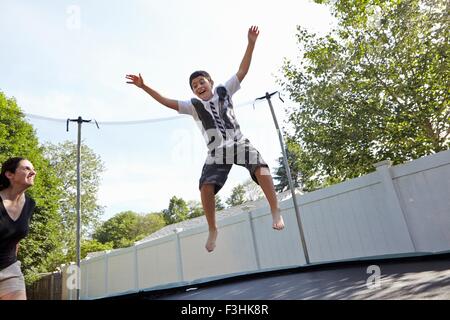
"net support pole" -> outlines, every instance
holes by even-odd
[[[309,256],[308,251],[306,244],[303,227],[295,193],[295,190],[291,175],[290,168],[288,163],[287,152],[283,139],[283,136],[277,120],[271,100],[271,96],[278,92],[276,91],[270,94],[266,91],[266,95],[256,100],[266,99],[268,102],[278,136],[282,152],[284,166],[285,168],[290,190],[292,195],[293,204],[296,215],[301,241],[302,246],[305,258],[306,264],[310,264]]]

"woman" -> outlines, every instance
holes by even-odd
[[[29,225],[32,214],[35,207],[35,201],[26,195],[25,191],[34,184],[34,180],[36,173],[32,164],[29,160],[18,157],[8,159],[2,165],[0,176],[0,300],[26,300],[26,295],[24,278],[20,268],[21,262],[17,260],[17,253],[19,245],[19,241],[27,236],[29,231]]]

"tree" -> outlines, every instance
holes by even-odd
[[[136,235],[134,242],[142,239],[164,227],[166,224],[161,212],[152,212],[154,213],[149,213],[145,215],[139,215],[136,226],[137,232],[136,230],[137,237]]]
[[[83,240],[81,243],[81,259],[84,259],[87,255],[88,253],[105,251],[113,249],[113,244],[112,242],[102,243],[94,239],[92,240]]]
[[[169,206],[168,209],[163,210],[163,216],[165,221],[167,225],[179,222],[187,219],[189,214],[189,207],[188,207],[186,202],[182,198],[178,198],[174,195],[170,200]]]
[[[286,141],[287,155],[288,162],[294,187],[295,188],[300,188],[305,191],[312,191],[322,186],[314,182],[316,182],[313,175],[315,170],[315,163],[310,160],[301,148],[301,146],[294,140],[289,137]],[[283,157],[281,156],[278,160],[278,167],[275,169],[274,180],[279,182],[275,184],[275,190],[278,192],[286,191],[289,187],[289,183],[287,177],[286,170]]]
[[[131,211],[125,211],[118,214],[101,224],[95,231],[92,238],[102,244],[112,243],[112,248],[119,248],[131,246],[136,242],[165,226],[164,219],[161,214],[151,213],[143,216]]]
[[[220,211],[224,209],[225,209],[225,205],[222,202],[222,200],[218,194],[216,194],[215,197],[215,207],[216,211]]]
[[[67,250],[67,261],[74,261],[76,253],[76,232],[77,218],[76,209],[77,187],[76,163],[77,155],[77,146],[74,142],[67,141],[57,144],[47,143],[43,146],[46,157],[62,182],[59,187],[62,198],[60,202],[60,212],[62,219],[62,228],[64,236],[64,244]],[[99,156],[91,149],[82,142],[81,149],[81,230],[82,239],[86,239],[99,223],[99,219],[103,212],[103,207],[97,204],[97,197],[100,180],[100,174],[104,171],[104,166]]]
[[[244,189],[246,202],[247,201],[254,201],[264,197],[264,194],[260,186],[254,182],[251,178],[248,178],[242,185]]]
[[[115,248],[128,247],[134,243],[134,240],[137,235],[136,228],[138,218],[138,214],[134,212],[130,211],[127,211],[119,213],[105,222],[96,229],[93,235],[93,239],[103,244],[112,243],[114,249]]]
[[[186,202],[189,209],[188,218],[190,219],[198,217],[204,215],[204,211],[200,202],[199,201],[191,200]]]
[[[63,257],[62,244],[61,246],[62,235],[60,227],[61,219],[58,213],[60,194],[60,182],[53,168],[45,158],[32,126],[24,120],[24,115],[14,99],[8,98],[0,91],[0,162],[2,163],[9,157],[21,156],[30,160],[33,164],[37,172],[35,185],[26,192],[36,201],[36,208],[31,223],[29,236],[20,242],[18,257],[22,262],[22,269],[28,285],[38,277],[37,273],[52,271],[62,263]]]
[[[283,68],[284,78],[279,81],[293,100],[299,104],[289,111],[289,121],[293,127],[293,132],[290,136],[300,147],[299,163],[307,188],[356,177],[374,170],[373,164],[389,158],[396,164],[450,148],[450,120],[449,95],[450,79],[449,75],[448,4],[442,0],[432,0],[378,1],[374,0],[356,1],[345,0],[341,1],[315,1],[330,4],[339,23],[337,29],[324,37],[318,37],[299,27],[297,37],[304,57],[300,62],[285,61]]]
[[[247,201],[247,199],[245,197],[245,190],[242,184],[239,184],[233,188],[230,196],[226,201],[227,204],[231,207],[237,206]]]

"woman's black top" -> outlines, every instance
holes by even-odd
[[[35,206],[35,201],[31,198],[25,195],[25,202],[20,215],[17,220],[14,221],[7,212],[3,203],[3,200],[0,196],[0,270],[4,269],[17,261],[16,248],[17,243],[28,235],[29,231],[29,226]]]

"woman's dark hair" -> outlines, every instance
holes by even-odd
[[[192,73],[189,78],[189,84],[192,90],[192,80],[200,76],[202,76],[206,78],[210,81],[212,81],[211,77],[208,72],[200,70]]]
[[[12,157],[14,158],[10,158],[3,163],[2,166],[0,176],[0,190],[7,189],[5,188],[9,187],[10,183],[9,179],[8,179],[5,174],[8,170],[8,172],[15,173],[16,170],[22,160],[25,160],[25,158],[19,157]]]

